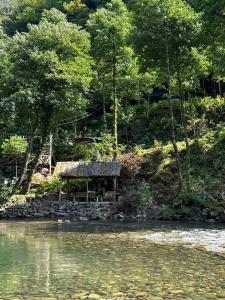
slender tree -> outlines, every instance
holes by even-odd
[[[151,0],[143,1],[136,1],[134,20],[136,24],[136,31],[135,35],[136,41],[136,48],[141,57],[144,68],[157,67],[161,70],[163,80],[167,82],[169,106],[169,114],[170,118],[172,142],[176,156],[176,160],[178,172],[178,178],[179,190],[183,189],[183,177],[177,142],[174,116],[173,112],[172,89],[172,81],[177,75],[180,94],[180,103],[182,124],[184,131],[188,158],[189,156],[189,146],[187,132],[187,125],[182,88],[182,84],[181,71],[182,73],[181,61],[188,51],[191,51],[192,44],[191,40],[195,33],[199,31],[199,15],[195,13],[193,9],[182,0]],[[187,187],[189,190],[189,162],[187,165]]]
[[[97,68],[99,75],[106,79],[110,71],[111,75],[111,96],[113,104],[113,125],[114,147],[114,159],[117,159],[118,151],[118,107],[119,103],[118,94],[118,64],[124,48],[127,44],[129,35],[131,28],[130,16],[126,7],[122,0],[113,0],[107,4],[105,8],[98,9],[95,13],[90,16],[90,19],[87,24],[88,30],[90,31],[92,39],[92,49],[93,55],[97,63],[97,65],[102,67]]]

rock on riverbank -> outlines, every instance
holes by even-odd
[[[94,220],[101,219],[103,220],[109,217],[112,211],[111,204],[105,203],[79,203],[67,200],[61,200],[60,204],[56,196],[41,196],[35,197],[19,195],[15,195],[0,210],[0,218],[5,218],[9,219],[16,218],[44,218],[48,217],[57,218],[72,218],[79,220]]]
[[[143,211],[128,213],[121,211],[119,205],[116,211],[113,204],[104,202],[82,203],[75,202],[68,199],[63,199],[59,202],[57,195],[45,195],[41,196],[29,195],[14,195],[0,210],[0,219],[32,218],[54,218],[71,219],[80,221],[97,220],[111,220],[115,221],[136,220],[142,221],[147,220],[166,220],[173,221],[171,220],[198,222],[221,223],[225,223],[225,211],[217,212],[212,209],[204,209],[197,214],[193,215],[189,215],[175,211],[171,213],[166,212],[162,213],[159,206],[156,205]]]

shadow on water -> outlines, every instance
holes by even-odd
[[[221,230],[225,229],[225,224],[219,224],[197,223],[170,221],[142,221],[144,222],[136,221],[114,221],[116,222],[108,221],[98,221],[76,222],[60,220],[60,223],[56,220],[41,220],[25,221],[19,220],[21,221],[4,221],[0,222],[0,225],[5,223],[14,224],[18,223],[18,226],[22,226],[26,224],[26,228],[32,228],[32,230],[44,232],[63,232],[72,233],[99,234],[104,233],[127,233],[131,232],[152,231],[172,231],[177,230],[187,232],[185,231],[198,230]]]
[[[158,230],[163,231],[177,230],[182,231],[187,231],[195,229],[205,229],[216,230],[225,228],[225,226],[219,225],[214,225],[198,223],[188,223],[166,222],[156,222],[99,222],[72,223],[52,224],[52,226],[46,228],[47,232],[52,230],[54,231],[71,232],[76,232],[89,234],[98,233],[98,234],[105,233],[116,233],[137,232],[149,230],[158,231]]]

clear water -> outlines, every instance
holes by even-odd
[[[166,223],[118,223],[110,223],[62,224],[50,221],[45,222],[0,222],[0,300],[5,299],[15,300],[22,299],[65,300],[76,299],[112,299],[116,300],[141,299],[155,300],[166,299],[191,299],[195,300],[216,299],[225,299],[225,255],[223,251],[225,244],[224,227],[207,227]]]

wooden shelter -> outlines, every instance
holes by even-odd
[[[58,162],[53,175],[61,177],[62,180],[79,179],[86,179],[86,189],[85,193],[80,192],[73,195],[74,199],[83,198],[85,197],[87,203],[90,199],[94,199],[98,201],[101,199],[101,201],[112,200],[116,201],[117,197],[117,180],[120,175],[121,165],[119,161],[93,162],[85,162]],[[92,179],[96,181],[95,185],[93,190],[89,190],[89,180]],[[62,191],[62,186],[59,194],[59,198],[61,201]],[[107,186],[111,186],[110,190],[107,190]]]

